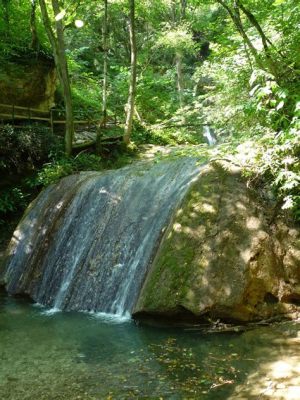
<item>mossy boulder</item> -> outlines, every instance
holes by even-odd
[[[196,320],[217,319],[246,322],[271,317],[280,313],[294,312],[300,304],[300,244],[299,231],[286,223],[278,217],[274,219],[274,207],[257,192],[249,189],[238,168],[227,162],[218,162],[205,167],[176,212],[174,217],[165,234],[142,289],[134,314],[135,318],[152,318],[191,319]]]

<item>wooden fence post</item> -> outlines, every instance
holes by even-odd
[[[13,103],[12,108],[12,116],[13,126],[15,122],[15,107]]]
[[[53,111],[54,110],[50,109],[50,123],[52,135],[54,134],[54,130],[53,115]]]

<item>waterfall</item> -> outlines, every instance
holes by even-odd
[[[204,132],[203,134],[207,139],[209,145],[212,146],[216,144],[216,139],[213,134],[212,130],[208,125],[204,125],[203,130],[204,128]]]
[[[157,248],[160,239],[171,218],[172,213],[183,197],[193,179],[199,171],[194,158],[182,158],[176,160],[153,163],[141,163],[118,170],[102,172],[86,172],[64,178],[57,184],[49,187],[43,191],[27,211],[15,232],[9,248],[9,260],[4,271],[4,280],[9,294],[26,293],[37,302],[49,307],[67,310],[82,310],[124,315],[133,309],[149,266]]]

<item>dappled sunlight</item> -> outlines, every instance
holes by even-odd
[[[257,369],[247,377],[246,381],[236,387],[233,393],[227,400],[255,400],[259,399],[272,400],[299,400],[300,396],[300,355],[299,351],[300,341],[300,333],[295,337],[285,337],[280,340],[276,338],[270,338],[270,345],[268,349],[262,347],[261,353],[257,348],[255,353],[258,363]]]
[[[60,209],[61,209],[64,203],[62,202],[64,201],[62,201],[58,202],[55,206],[55,208],[59,210]]]
[[[242,166],[250,167],[248,166],[252,164],[253,164],[256,158],[259,153],[259,146],[252,140],[248,140],[237,146],[237,152],[235,155],[235,157],[238,163]]]
[[[240,252],[240,254],[244,262],[247,262],[251,256],[251,248],[248,248]]]
[[[181,307],[194,314],[194,318],[220,318],[224,320],[247,321],[266,318],[281,313],[293,312],[291,304],[282,303],[283,293],[289,293],[285,298],[287,302],[296,304],[297,298],[288,295],[293,288],[284,282],[284,274],[279,259],[283,254],[274,245],[263,208],[241,178],[241,172],[226,162],[207,166],[202,171],[196,183],[194,183],[183,204],[175,214],[175,218],[168,230],[154,262],[154,266],[145,284],[137,309],[137,313],[142,309],[144,313],[153,310],[159,312],[162,307],[164,315],[178,309],[181,316]],[[176,296],[169,295],[176,290]]]
[[[122,199],[122,197],[110,192],[103,187],[99,190],[99,194],[102,195],[106,195],[111,199],[114,204],[118,204]]]
[[[208,213],[215,213],[216,211],[216,210],[211,204],[204,202],[202,205],[203,212]]]
[[[173,231],[176,232],[181,232],[182,230],[182,225],[178,223],[174,223],[173,226]]]
[[[14,232],[11,242],[11,244],[16,245],[19,241],[23,239],[24,237],[23,233],[19,230],[18,229]]]
[[[256,230],[260,228],[262,223],[261,224],[261,220],[256,217],[252,216],[250,217],[248,217],[245,222],[246,223],[246,227],[251,230]]]

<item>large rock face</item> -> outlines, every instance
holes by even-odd
[[[279,313],[293,312],[300,304],[300,246],[299,231],[290,227],[278,218],[274,220],[272,210],[258,198],[259,196],[248,189],[238,169],[227,163],[215,163],[205,168],[193,185],[170,225],[165,235],[145,282],[134,313],[137,318],[153,317],[186,318],[196,319],[217,318],[234,321],[248,321],[270,317]]]
[[[0,66],[0,103],[35,108],[44,111],[48,111],[54,104],[54,96],[56,89],[56,74],[53,61],[39,57],[38,59],[33,59],[15,62],[8,62]]]

